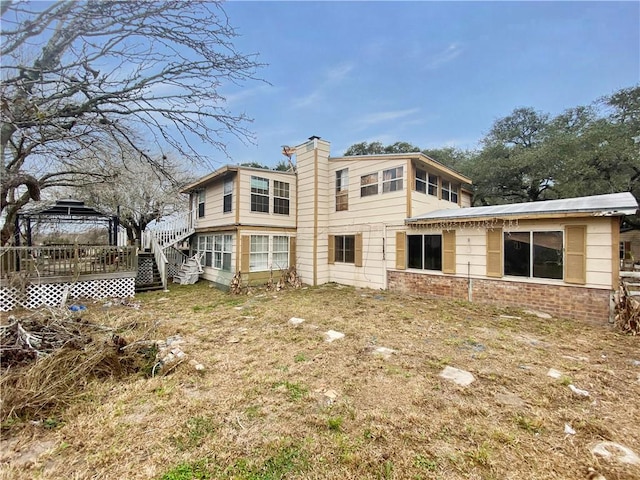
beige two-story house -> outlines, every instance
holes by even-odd
[[[600,321],[609,317],[611,292],[617,287],[619,259],[619,223],[621,216],[636,213],[638,204],[630,193],[491,207],[471,207],[470,179],[419,152],[332,158],[328,142],[316,136],[295,147],[296,171],[284,172],[228,165],[186,187],[197,217],[191,249],[202,254],[204,270],[202,277],[224,287],[238,271],[244,283],[264,283],[271,273],[293,265],[304,284],[315,285],[332,282],[349,285],[533,308],[560,316]]]

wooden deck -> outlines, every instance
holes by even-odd
[[[16,276],[30,279],[77,278],[84,276],[112,278],[116,274],[135,274],[137,267],[136,247],[74,245],[70,246],[4,247],[0,248],[0,279],[3,283]]]

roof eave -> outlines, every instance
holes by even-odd
[[[635,214],[638,210],[633,208],[627,208],[629,209],[577,211],[560,211],[548,212],[499,214],[472,216],[456,217],[411,218],[405,219],[405,225],[412,225],[416,226],[438,224],[445,222],[448,223],[457,223],[485,221],[496,221],[504,219],[520,219],[529,220],[545,218],[564,218],[597,217],[618,217]]]
[[[229,172],[234,172],[238,171],[239,167],[235,166],[227,165],[211,173],[184,187],[180,191],[180,193],[189,193],[194,190],[220,177]]]

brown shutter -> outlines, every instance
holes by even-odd
[[[452,274],[456,274],[456,240],[455,231],[443,231],[442,235],[443,243],[443,256],[442,269],[443,273]]]
[[[335,239],[334,235],[329,235],[328,238],[328,263],[330,264],[334,264],[335,262]]]
[[[294,237],[290,237],[289,240],[289,266],[295,266],[296,264],[296,238]]]
[[[487,246],[486,259],[486,275],[489,277],[502,277],[502,253],[503,233],[501,228],[497,228],[495,229],[487,230],[486,237]]]
[[[571,225],[565,227],[566,240],[565,241],[565,282],[577,284],[586,284],[586,226],[582,225]]]
[[[363,263],[363,242],[362,233],[355,234],[355,267],[362,267]]]
[[[245,273],[249,273],[250,257],[250,236],[246,235],[241,237],[241,272]]]
[[[396,232],[396,269],[406,269],[406,232]]]

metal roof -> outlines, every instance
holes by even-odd
[[[475,218],[491,218],[531,216],[550,217],[567,214],[584,214],[584,216],[613,216],[634,215],[638,209],[638,203],[633,195],[629,192],[552,200],[477,207],[443,209],[412,217],[405,220],[406,224],[417,223],[421,224],[445,220],[449,221],[464,220]]]
[[[84,218],[88,217],[109,219],[113,217],[112,215],[99,211],[91,207],[85,205],[83,201],[72,199],[63,199],[55,202],[54,204],[19,213],[20,218],[64,217],[69,219]]]

